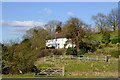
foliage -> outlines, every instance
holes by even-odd
[[[108,32],[104,32],[102,38],[101,42],[104,43],[105,43],[106,47],[110,41],[110,33]]]
[[[51,52],[55,55],[63,55],[65,51],[64,49],[55,49]]]
[[[32,68],[31,66],[31,72],[36,72],[37,70],[37,66],[33,66]]]
[[[111,52],[109,53],[112,57],[119,58],[119,56],[120,54],[118,50],[111,50],[113,51],[109,51]]]
[[[77,55],[84,55],[86,51],[87,50],[83,48],[81,49],[78,51],[77,50]]]
[[[92,45],[96,46],[100,45],[100,42],[99,41],[95,41],[91,43],[93,44]]]
[[[45,29],[39,27],[35,27],[35,28],[28,30],[26,34],[24,35],[26,36],[24,40],[20,43],[18,44],[14,43],[10,46],[4,46],[3,44],[2,48],[3,47],[2,49],[3,53],[2,55],[3,59],[2,57],[3,63],[2,61],[3,65],[2,64],[3,74],[8,66],[9,69],[9,74],[19,74],[19,70],[20,70],[24,73],[31,72],[32,67],[33,68],[35,60],[39,57],[44,57],[42,56],[50,55],[49,52],[50,51],[44,51],[45,47],[46,38],[48,37],[46,30],[43,30]]]
[[[78,44],[80,45],[80,49],[84,49],[83,48],[87,50],[85,51],[90,51],[91,47],[90,48],[90,43],[84,42],[80,43],[82,44]]]
[[[38,59],[39,58],[47,56],[52,55],[52,54],[51,50],[47,49],[45,49],[43,50],[40,51],[40,50],[35,51],[35,53],[39,53],[40,54],[36,55]]]
[[[77,18],[74,18],[74,17],[70,19],[66,22],[65,26],[66,24],[67,29],[66,33],[66,37],[71,39],[72,41],[72,43],[76,44],[77,51],[78,50],[79,50],[80,45],[79,47],[79,45],[82,41],[83,38],[88,38],[88,37],[90,34],[90,27],[89,29],[90,26],[86,24],[82,21]]]
[[[66,54],[69,55],[77,55],[77,51],[76,48],[68,47],[67,51],[66,49]]]
[[[120,43],[120,34],[117,35],[119,36],[115,36],[111,41],[112,44]]]
[[[112,38],[111,43],[114,44],[118,43],[118,39],[116,38],[117,39],[113,39]]]
[[[57,25],[55,32],[59,32],[57,33],[61,32],[62,28],[61,27],[62,23],[61,22],[58,24]]]

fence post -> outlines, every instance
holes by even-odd
[[[46,61],[46,57],[44,57],[44,63]]]
[[[86,58],[89,60],[89,57]]]
[[[55,58],[53,54],[53,60],[54,62],[54,58]]]
[[[71,57],[72,60],[73,56],[73,54]]]
[[[62,54],[61,56],[61,61],[62,59]]]
[[[110,55],[107,55],[106,57],[106,61],[107,63],[110,57]]]
[[[97,55],[97,60],[99,60],[98,56]]]
[[[64,72],[65,70],[63,65],[62,70],[62,76],[64,76]]]

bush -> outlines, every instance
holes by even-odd
[[[117,39],[113,39],[112,38],[111,43],[114,44],[118,43],[118,39],[116,38]]]
[[[77,49],[75,48],[70,47],[66,50],[66,54],[69,55],[77,55]]]
[[[112,44],[120,43],[120,34],[118,34],[118,35],[114,37],[111,41]]]
[[[36,53],[37,58],[39,58],[51,55],[51,50],[47,49],[43,50],[40,51],[40,53],[38,49],[36,52],[37,54],[38,52],[38,56]]]
[[[97,46],[91,44],[90,47],[90,51],[93,52],[97,50]]]
[[[112,50],[114,51],[110,51],[110,54],[112,57],[119,58],[120,53],[116,50]]]
[[[64,49],[55,49],[51,52],[55,55],[63,55],[65,51]]]
[[[80,49],[77,53],[77,55],[84,55],[86,51],[86,49],[82,48],[84,49]]]
[[[6,68],[2,68],[2,74],[9,74],[9,67],[4,67]]]
[[[104,43],[105,43],[106,47],[110,41],[110,33],[108,32],[104,32],[102,38],[101,42]]]
[[[32,66],[31,68],[31,72],[37,72],[37,67],[36,66]]]
[[[93,44],[92,45],[97,47],[101,44],[99,43],[101,42],[95,41],[91,43]]]

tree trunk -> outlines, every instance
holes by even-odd
[[[115,25],[113,28],[113,31],[117,30],[116,29]]]
[[[78,36],[77,37],[76,45],[77,51],[79,51],[79,47]]]
[[[77,50],[78,51],[79,51],[79,47],[76,46]]]
[[[103,34],[103,30],[104,29],[100,28],[100,33]]]
[[[79,43],[77,41],[76,46],[77,51],[79,51]]]
[[[101,29],[100,33],[103,34],[103,30]]]

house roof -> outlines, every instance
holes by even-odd
[[[51,37],[52,39],[59,38],[66,38],[65,33],[64,35],[61,31],[60,33],[56,33]]]

